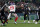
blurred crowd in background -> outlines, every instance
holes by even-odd
[[[8,0],[1,1],[3,0],[0,0],[0,9],[5,3],[9,6],[10,5],[16,5],[16,12],[21,13],[25,11],[25,9],[32,10],[38,10],[40,7],[40,2],[39,2],[36,0],[24,0],[26,1],[20,0],[19,2],[16,0],[17,1],[13,0],[15,1],[11,0],[6,1]],[[36,1],[37,1],[37,2],[36,3]]]

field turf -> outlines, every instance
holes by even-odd
[[[0,27],[40,27],[40,24],[34,24],[34,23],[30,23],[29,25],[28,23],[17,23],[17,24],[12,23],[15,21],[11,20],[8,21],[9,23],[8,24],[5,24],[5,26],[2,26],[0,25]],[[18,20],[17,22],[23,22],[23,20]],[[32,20],[30,22],[32,22]],[[26,21],[27,22],[27,21]],[[39,22],[40,22],[40,21]],[[1,23],[0,24],[1,24]]]

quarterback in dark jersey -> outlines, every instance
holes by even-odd
[[[9,13],[6,8],[5,6],[1,11],[1,19],[2,25],[5,25],[5,22],[8,23],[7,20],[8,15]],[[4,20],[4,21],[3,22],[3,20]]]

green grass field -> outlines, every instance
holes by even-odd
[[[40,27],[40,24],[36,24],[32,23],[28,24],[29,23],[20,23],[14,24],[13,22],[15,21],[12,20],[7,21],[10,23],[6,24],[6,26],[1,26],[0,24],[0,27]],[[16,22],[23,22],[23,20],[19,20]],[[33,20],[29,21],[32,22],[32,21]],[[27,22],[27,21],[26,20],[26,22]],[[40,22],[40,21],[39,20],[39,22]]]

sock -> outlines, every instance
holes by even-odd
[[[7,18],[6,23],[8,20]]]
[[[3,21],[3,23],[4,23],[4,22]]]
[[[2,23],[5,24],[5,21]]]
[[[16,17],[15,22],[17,21],[18,17]]]

